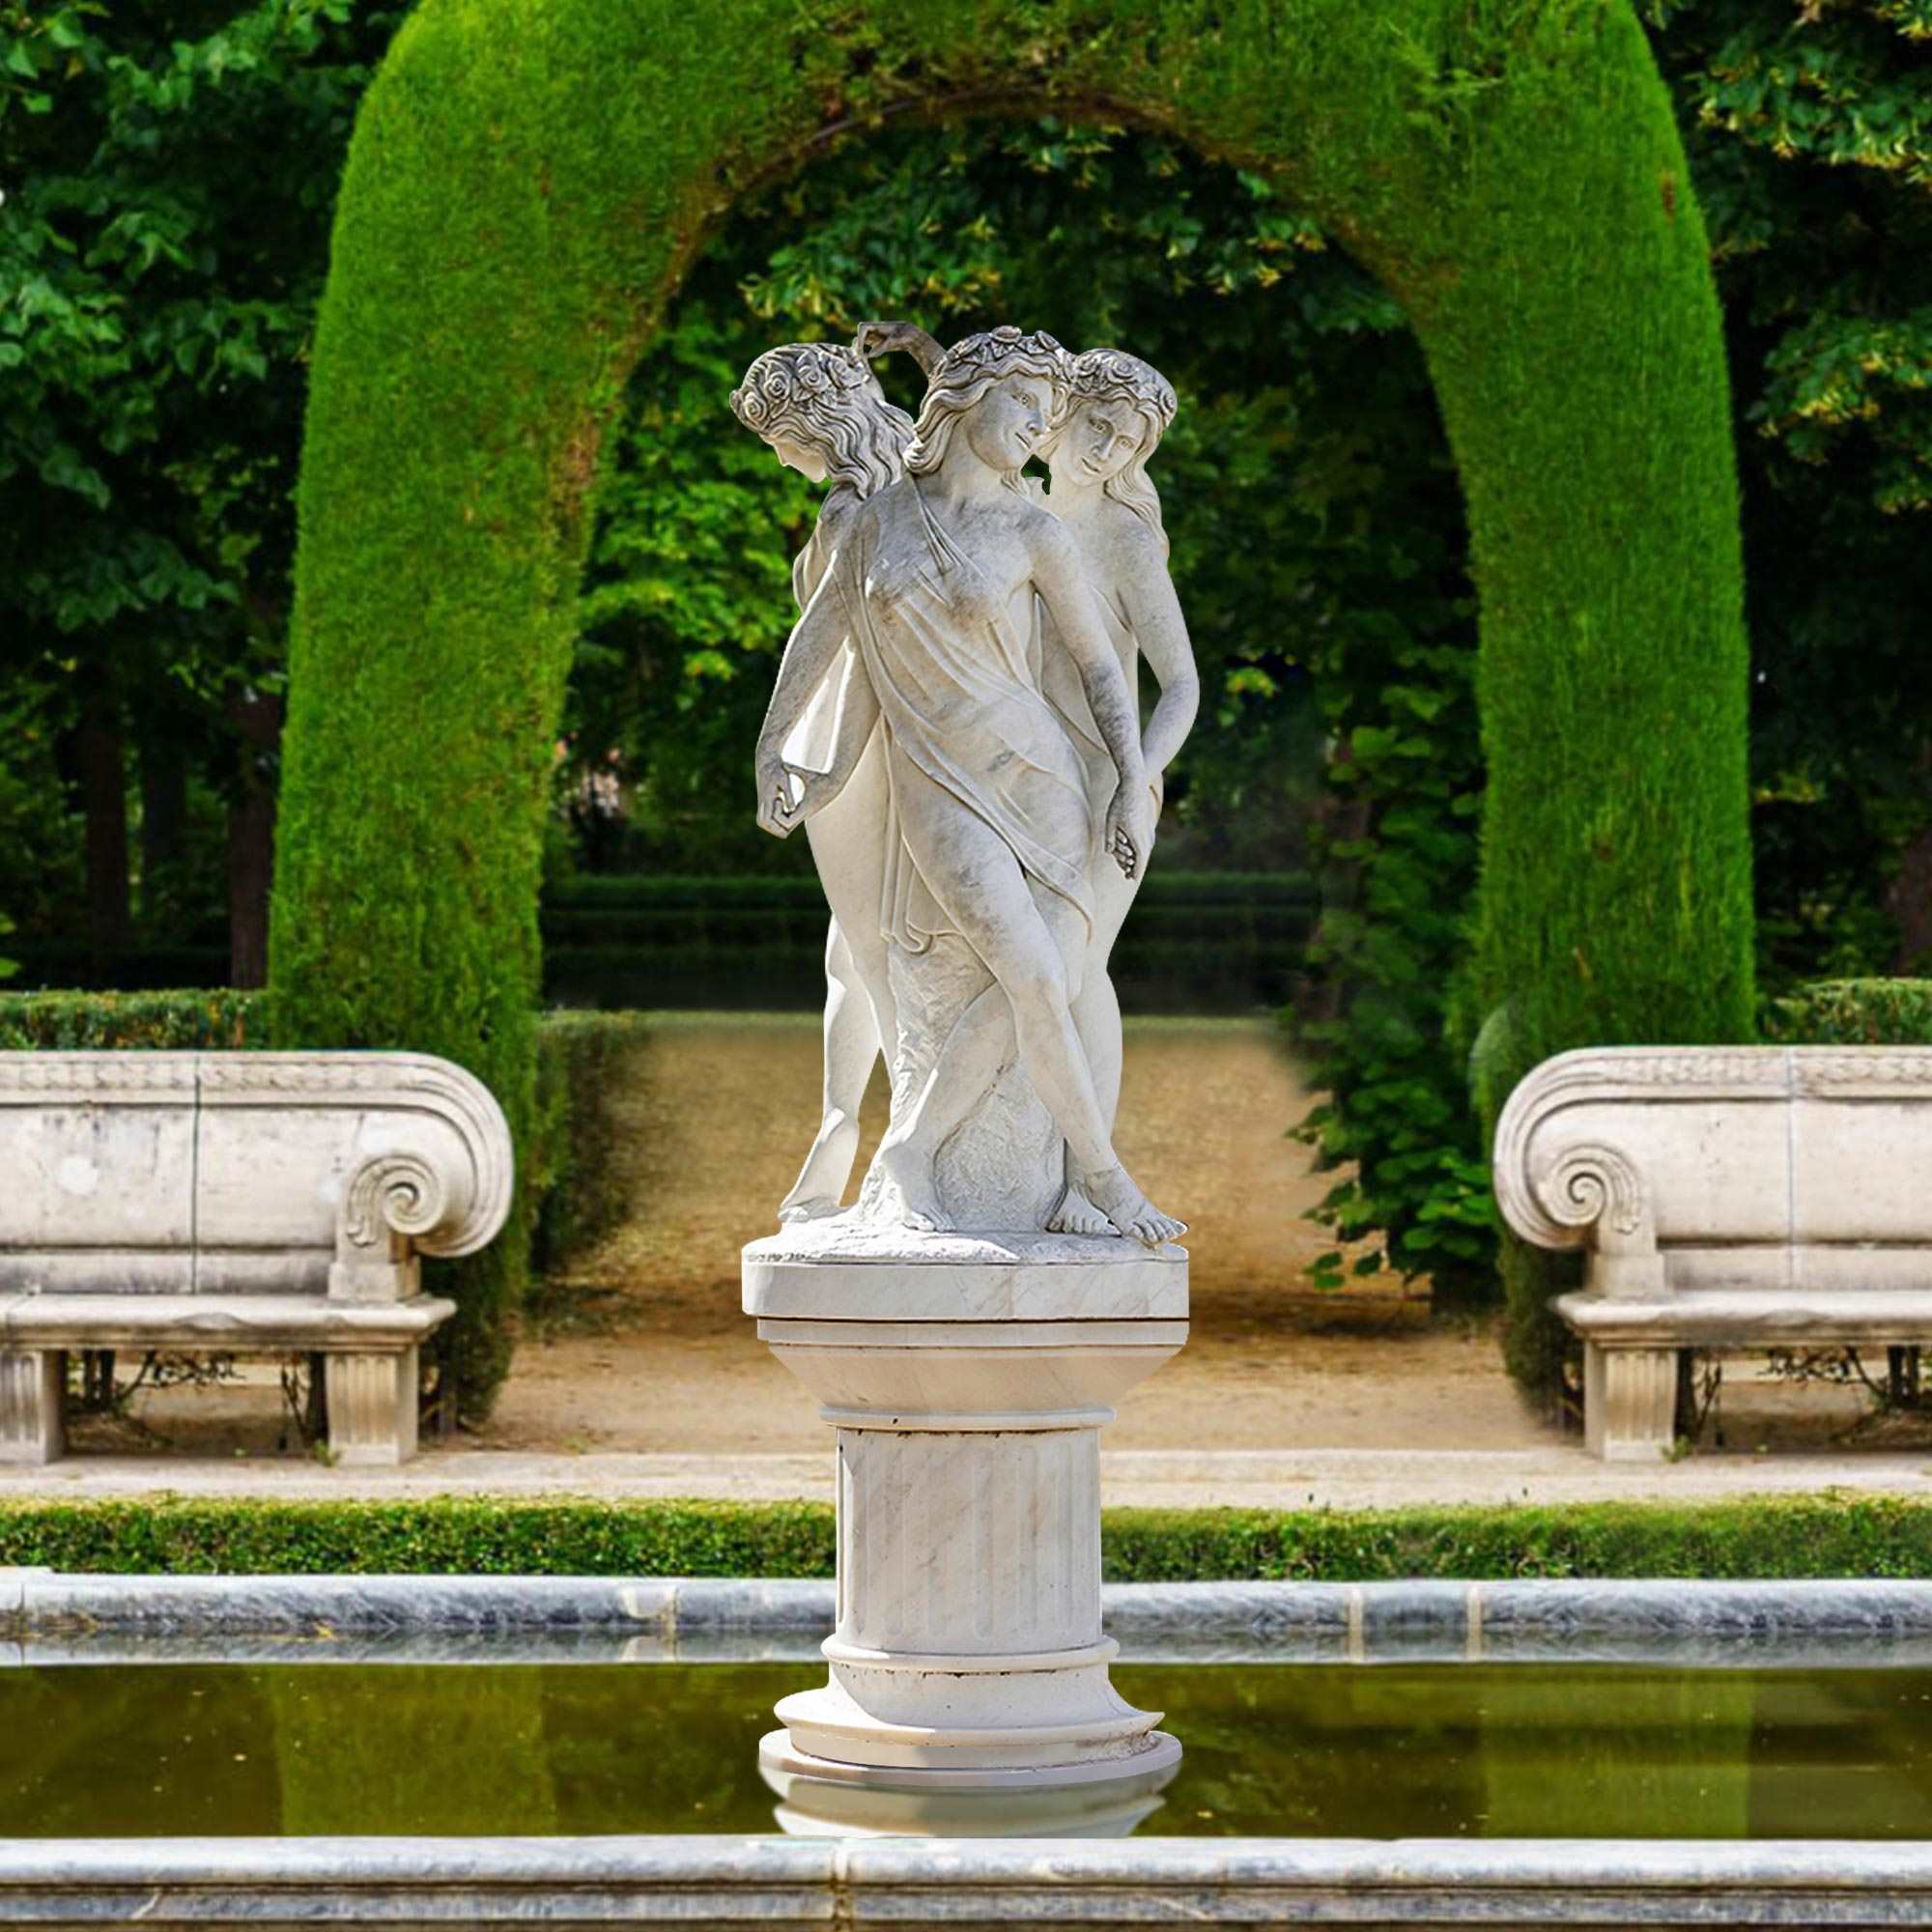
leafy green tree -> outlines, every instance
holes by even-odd
[[[355,104],[401,10],[336,0],[119,0],[42,4],[0,5],[0,130],[10,160],[0,221],[0,676],[9,695],[34,693],[33,724],[84,794],[92,909],[99,941],[115,943],[127,920],[128,744],[138,746],[157,814],[197,766],[240,805],[272,784],[272,701],[281,674],[306,346],[326,267],[327,223]],[[0,873],[23,879],[36,869],[31,853],[7,846]],[[256,811],[258,865],[266,858],[266,816]]]
[[[1769,988],[1810,975],[1932,968],[1932,680],[1925,675],[1925,613],[1932,609],[1932,10],[1914,0],[1655,0],[1650,13],[1659,59],[1674,90],[1716,254],[1737,396],[1754,678],[1753,730],[1760,928]]]
[[[817,497],[732,422],[722,396],[755,353],[783,337],[841,334],[866,314],[908,314],[946,337],[1009,319],[1141,350],[1177,381],[1184,407],[1155,464],[1209,699],[1172,789],[1163,864],[1318,863],[1327,901],[1297,1026],[1330,1096],[1306,1128],[1325,1157],[1354,1169],[1324,1213],[1449,1293],[1483,1294],[1493,1275],[1486,1177],[1449,996],[1463,952],[1481,782],[1461,502],[1420,358],[1388,297],[1266,184],[1146,138],[1049,122],[871,134],[742,206],[697,266],[633,385],[633,421],[610,459],[567,724],[580,760],[618,747],[639,804],[636,858],[727,869],[805,863],[745,825],[742,768],[783,629],[789,554],[808,531]],[[181,917],[213,899],[224,862],[204,852],[162,893],[168,813],[240,811],[270,787],[306,354],[341,156],[359,93],[404,10],[364,0],[0,0],[0,129],[9,158],[0,244],[0,891],[26,942],[67,923],[85,896],[110,926],[133,750],[151,836],[143,896]],[[1932,112],[1926,0],[1649,0],[1653,46],[1676,96],[1725,298],[1745,496],[1754,681],[1758,901],[1768,986],[1816,972],[1901,969],[1932,951],[1932,683],[1922,675],[1922,611],[1932,607]],[[1519,1362],[1545,1388],[1553,1371],[1545,1334]]]

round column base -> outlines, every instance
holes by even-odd
[[[775,1730],[759,1743],[759,1771],[780,1801],[777,1819],[788,1835],[1123,1837],[1161,1804],[1160,1793],[1176,1775],[1182,1754],[1179,1741],[1163,1731],[1146,1732],[1140,1748],[1122,1757],[1060,1765],[927,1769],[854,1765],[819,1758],[797,1749],[786,1730]]]

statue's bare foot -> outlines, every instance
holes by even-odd
[[[780,1226],[793,1226],[835,1215],[840,1211],[841,1204],[837,1198],[823,1195],[788,1199],[779,1209]]]
[[[779,1208],[780,1225],[788,1227],[840,1212],[842,1193],[858,1150],[859,1130],[857,1120],[840,1108],[828,1108],[800,1175]]]
[[[1086,1236],[1106,1236],[1116,1232],[1110,1218],[1091,1203],[1077,1184],[1068,1182],[1060,1202],[1045,1223],[1048,1232]]]
[[[930,1166],[907,1146],[882,1146],[875,1157],[884,1184],[885,1197],[894,1217],[904,1227],[919,1232],[942,1233],[951,1229],[953,1223],[940,1207]]]
[[[1186,1224],[1158,1211],[1119,1164],[1101,1173],[1086,1176],[1084,1186],[1088,1196],[1105,1214],[1109,1223],[1120,1234],[1154,1248],[1186,1233]]]

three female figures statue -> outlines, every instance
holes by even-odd
[[[1147,463],[1176,412],[1173,388],[1148,365],[1111,349],[1071,355],[1049,336],[1003,327],[945,349],[906,324],[866,325],[855,345],[789,344],[759,356],[730,403],[786,465],[832,487],[793,575],[801,615],[783,653],[755,758],[759,824],[780,838],[804,824],[833,914],[826,957],[825,1088],[821,1128],[780,1217],[790,1224],[838,1215],[859,1144],[858,1105],[881,1049],[893,1076],[892,1119],[851,1215],[867,1228],[1126,1236],[1154,1247],[1185,1231],[1148,1200],[1113,1151],[1122,1062],[1121,1018],[1106,962],[1151,852],[1164,769],[1190,729],[1200,692]],[[896,347],[914,351],[929,380],[916,423],[886,401],[868,359]],[[1143,657],[1161,687],[1144,732],[1136,688]],[[1049,465],[1050,497],[1022,474],[1036,455]]]

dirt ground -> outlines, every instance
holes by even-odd
[[[1328,1294],[1312,1287],[1309,1264],[1332,1244],[1305,1216],[1330,1183],[1284,1130],[1312,1104],[1296,1065],[1266,1020],[1130,1020],[1119,1139],[1122,1156],[1155,1200],[1189,1221],[1193,1327],[1185,1351],[1126,1400],[1106,1442],[1117,1451],[1531,1450],[1566,1439],[1524,1410],[1503,1372],[1492,1324],[1432,1320],[1426,1293],[1378,1277]],[[638,1054],[615,1105],[633,1209],[625,1225],[539,1297],[492,1423],[463,1446],[532,1453],[818,1454],[825,1438],[812,1403],[771,1357],[739,1309],[738,1249],[769,1231],[816,1120],[819,1048],[815,1020],[791,1015],[664,1014]],[[78,1452],[158,1448],[247,1457],[301,1454],[270,1365],[246,1366],[240,1385],[141,1392],[126,1420],[78,1419],[71,1440]],[[1710,1448],[1905,1448],[1896,1427],[1874,1427],[1860,1390],[1766,1386],[1753,1362],[1730,1364]],[[883,1079],[867,1100],[865,1161],[885,1122]]]
[[[1122,1156],[1155,1201],[1188,1220],[1194,1330],[1185,1352],[1127,1399],[1107,1442],[1113,1448],[1527,1447],[1548,1439],[1515,1399],[1487,1332],[1430,1324],[1427,1301],[1388,1281],[1324,1295],[1308,1281],[1309,1263],[1333,1243],[1303,1216],[1331,1182],[1309,1172],[1309,1151],[1284,1133],[1312,1104],[1294,1065],[1266,1021],[1130,1021],[1119,1139]],[[819,1450],[824,1436],[813,1405],[758,1343],[738,1306],[738,1249],[770,1231],[815,1121],[819,1052],[815,1024],[792,1016],[672,1015],[642,1053],[620,1114],[636,1152],[634,1216],[540,1312],[542,1343],[524,1348],[484,1442],[500,1447],[763,1452]],[[865,1161],[885,1122],[883,1078],[867,1100]]]

